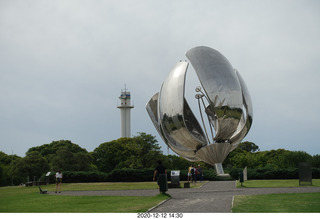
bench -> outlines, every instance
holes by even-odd
[[[46,190],[42,190],[40,186],[39,185],[40,194],[47,194],[48,191]]]

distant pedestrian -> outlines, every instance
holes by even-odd
[[[191,173],[192,177],[191,175],[192,179],[192,182],[196,182],[195,175],[195,169],[193,164],[191,167]]]
[[[191,181],[192,183],[192,175],[191,171],[193,167],[192,166],[191,164],[190,167],[188,169],[188,182],[190,182]]]
[[[195,180],[193,181],[197,182],[198,179],[199,181],[199,173],[198,168],[194,167],[195,173]]]
[[[61,185],[63,176],[60,170],[59,169],[55,176],[56,178],[56,188],[55,192],[56,194],[58,190],[60,194],[61,192]]]
[[[199,164],[197,169],[198,173],[198,177],[200,178],[198,178],[200,181],[201,183],[203,179],[203,171],[201,166]]]
[[[162,161],[160,160],[157,161],[158,164],[154,171],[153,181],[155,181],[157,178],[157,182],[160,174],[165,174],[167,173],[166,168],[162,165]]]

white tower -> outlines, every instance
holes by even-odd
[[[120,109],[121,119],[121,137],[131,137],[131,127],[130,120],[131,122],[130,113],[131,113],[130,110],[135,107],[133,106],[131,106],[130,103],[130,92],[125,89],[121,91],[121,94],[119,98],[121,101],[121,105],[116,108],[118,108]]]

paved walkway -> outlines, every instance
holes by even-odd
[[[167,193],[171,195],[172,198],[168,200],[156,207],[150,210],[150,212],[165,212],[169,213],[173,212],[192,213],[216,213],[231,212],[232,202],[234,196],[239,195],[256,195],[261,194],[284,193],[299,193],[320,192],[320,187],[296,187],[274,188],[235,188],[236,181],[210,181],[202,186],[201,188],[183,189],[170,189]],[[150,190],[115,190],[109,191],[105,190],[101,191],[65,191],[56,194],[51,192],[48,194],[57,195],[76,195],[83,196],[83,195],[98,196],[154,196],[160,193],[155,188]]]
[[[320,187],[297,187],[275,188],[236,188],[236,181],[210,181],[204,185],[200,188],[196,189],[181,189],[183,190],[172,189],[167,192],[173,197],[171,199],[159,206],[151,210],[151,212],[172,212],[195,213],[224,213],[231,212],[233,197],[237,195],[256,195],[261,194],[284,193],[297,193],[320,192]]]
[[[236,181],[210,181],[204,185],[200,188],[190,189],[171,189],[167,192],[173,197],[171,199],[159,206],[151,210],[150,212],[168,212],[197,213],[201,213],[224,212],[231,212],[232,194],[235,190]]]

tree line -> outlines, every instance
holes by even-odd
[[[164,155],[161,150],[155,137],[149,134],[143,133],[138,133],[138,135],[131,138],[122,138],[101,144],[91,152],[68,140],[53,141],[52,143],[30,148],[26,153],[25,157],[20,157],[16,155],[8,155],[0,151],[0,186],[9,185],[16,185],[30,181],[37,181],[42,176],[48,172],[54,173],[59,170],[63,171],[74,171],[99,172],[108,173],[116,169],[143,169],[154,168],[157,160],[161,159],[166,166],[171,169],[177,168],[182,169],[188,168],[189,162],[180,157],[173,155]]]
[[[101,144],[91,152],[68,140],[53,141],[52,143],[30,148],[26,153],[25,157],[20,157],[16,155],[8,155],[0,151],[0,186],[11,185],[16,185],[30,181],[37,180],[47,172],[51,172],[55,173],[57,170],[79,172],[87,172],[91,174],[110,173],[116,170],[123,170],[134,169],[138,170],[154,168],[157,160],[161,160],[167,169],[185,170],[193,163],[175,155],[164,155],[161,150],[155,137],[149,134],[143,133],[138,133],[138,135],[131,138],[122,138]],[[248,167],[249,168],[259,168],[267,166],[270,168],[280,168],[297,167],[300,162],[309,162],[314,167],[320,168],[320,155],[312,156],[302,151],[290,151],[282,149],[267,151],[259,151],[259,147],[251,142],[243,142],[233,151],[229,155],[223,164],[225,171],[232,171],[232,169]],[[197,162],[205,169],[212,169],[213,167],[202,162]]]
[[[233,168],[240,168],[247,167],[253,169],[268,166],[274,168],[297,168],[301,162],[311,163],[312,167],[316,168],[320,168],[320,155],[318,154],[313,156],[303,151],[291,151],[283,149],[272,150],[268,151],[260,151],[258,146],[251,142],[241,142],[235,150],[230,153],[224,163],[224,167],[228,169]]]

